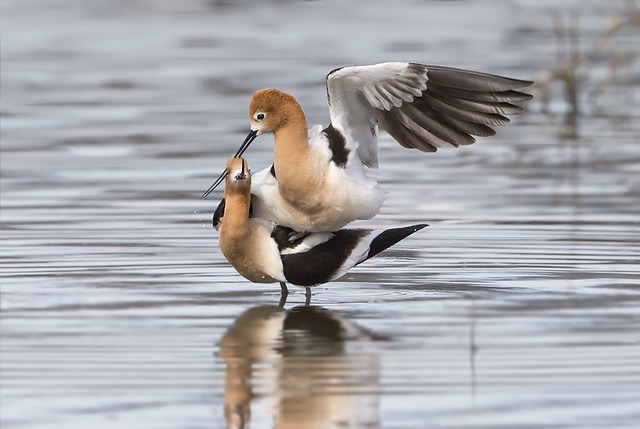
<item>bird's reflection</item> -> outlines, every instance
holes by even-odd
[[[316,306],[301,306],[287,310],[279,306],[260,306],[249,309],[239,316],[220,341],[220,355],[226,362],[225,399],[225,417],[229,428],[247,428],[254,412],[256,420],[271,420],[276,428],[364,427],[371,428],[379,427],[378,385],[380,373],[378,355],[365,345],[374,340],[384,339],[347,320],[335,312]]]

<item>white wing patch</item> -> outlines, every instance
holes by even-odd
[[[390,80],[384,80],[374,84],[364,84],[361,90],[371,105],[377,109],[389,111],[393,107],[399,107],[405,102],[412,102],[415,97],[419,97],[426,88],[426,74],[424,81],[411,82],[414,85],[410,85],[405,82]]]
[[[327,90],[330,104],[331,124],[345,135],[347,148],[357,153],[362,163],[370,167],[376,168],[378,163],[377,156],[378,152],[377,129],[378,121],[375,114],[376,110],[388,111],[405,103],[413,102],[427,87],[427,72],[426,67],[406,62],[388,62],[372,65],[342,67],[332,72],[327,76]]]
[[[285,249],[280,252],[281,255],[293,254],[302,253],[308,251],[313,248],[327,241],[335,235],[327,231],[326,233],[314,233],[309,235],[305,238],[297,246]]]
[[[345,67],[336,71],[329,76],[328,86],[333,86],[331,81],[339,80],[343,81],[340,86],[345,90],[357,90],[361,92],[372,107],[382,110],[389,110],[393,107],[399,107],[405,102],[412,102],[414,97],[418,97],[427,89],[427,68],[414,66],[406,62],[390,62],[373,65]],[[329,91],[331,96],[331,87]]]

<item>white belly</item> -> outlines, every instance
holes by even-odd
[[[374,179],[357,179],[347,174],[346,170],[331,165],[326,181],[317,189],[310,189],[306,191],[317,197],[317,203],[310,211],[303,208],[293,200],[288,200],[281,195],[276,181],[268,171],[268,177],[261,176],[252,183],[252,193],[258,197],[254,209],[254,217],[269,219],[280,225],[289,227],[299,231],[317,232],[338,230],[354,220],[371,218],[378,212],[382,205],[384,200],[382,191]]]

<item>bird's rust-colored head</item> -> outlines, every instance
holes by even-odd
[[[274,132],[292,119],[300,119],[300,114],[306,123],[302,109],[296,99],[291,95],[274,88],[270,88],[256,91],[253,95],[249,108],[249,116],[251,123],[251,130],[258,135],[270,132]]]
[[[250,193],[251,185],[251,176],[249,167],[246,161],[241,157],[232,157],[227,162],[227,173],[225,183],[225,194],[244,194],[248,195]]]

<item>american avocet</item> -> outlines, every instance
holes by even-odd
[[[362,229],[343,229],[332,232],[316,232],[300,234],[290,228],[276,225],[268,221],[250,218],[251,190],[251,175],[246,161],[241,157],[228,159],[227,167],[224,212],[218,211],[219,246],[224,256],[243,277],[257,283],[280,283],[282,294],[285,298],[288,292],[286,283],[307,288],[307,302],[310,298],[310,287],[340,278],[352,267],[372,257],[427,225],[421,224],[405,227],[382,230]]]
[[[468,145],[475,141],[474,136],[490,136],[496,132],[490,126],[505,125],[510,121],[504,115],[521,113],[522,108],[511,103],[530,99],[531,95],[514,90],[528,86],[533,82],[460,69],[403,62],[390,62],[375,65],[343,67],[330,72],[326,79],[331,123],[323,131],[319,125],[309,130],[303,110],[294,97],[276,89],[265,89],[254,93],[249,110],[251,131],[235,155],[240,157],[258,135],[271,132],[275,135],[274,164],[254,176],[254,217],[268,219],[298,231],[328,231],[340,229],[353,220],[372,218],[383,204],[383,192],[374,180],[365,175],[363,166],[378,168],[378,123],[404,147],[433,153],[438,147]],[[226,170],[202,197],[206,196],[225,178]]]

